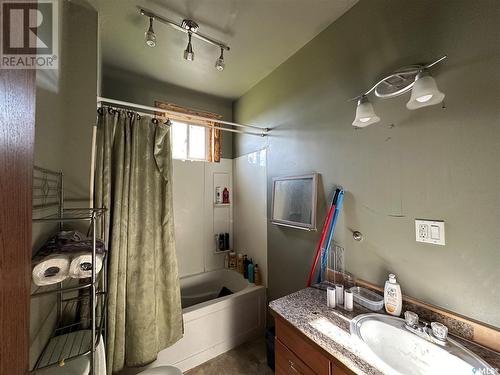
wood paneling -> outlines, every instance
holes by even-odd
[[[0,351],[0,374],[18,375],[28,373],[29,333],[29,307],[31,256],[31,187],[33,159],[35,114],[35,70],[0,70],[0,330],[1,334]]]

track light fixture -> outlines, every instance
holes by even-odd
[[[444,56],[428,64],[420,65],[413,65],[402,68],[382,79],[366,92],[355,98],[358,102],[356,111],[356,115],[352,125],[358,128],[365,127],[380,121],[380,119],[375,113],[372,105],[368,100],[367,95],[374,91],[376,96],[383,99],[392,98],[403,94],[411,90],[411,96],[406,106],[411,110],[441,103],[446,95],[438,90],[435,80],[430,74],[428,69],[445,59],[448,56]]]
[[[156,35],[153,28],[153,17],[150,17],[149,20],[149,27],[145,34],[145,42],[148,46],[153,47],[157,46],[156,45]]]
[[[220,48],[221,53],[215,64],[215,68],[219,71],[223,71],[225,67],[225,63],[223,54],[224,50],[229,51],[230,47],[225,44],[205,35],[198,33],[199,25],[194,21],[189,19],[185,19],[179,24],[169,20],[143,8],[139,8],[140,14],[149,18],[150,23],[149,28],[145,35],[145,40],[147,45],[153,47],[157,44],[156,36],[153,29],[153,20],[166,24],[177,30],[188,34],[188,44],[183,54],[184,59],[188,61],[194,61],[194,53],[192,43],[192,37],[193,37]]]
[[[188,44],[185,50],[184,51],[184,59],[188,61],[194,61],[194,52],[192,47],[191,40],[192,35],[190,31],[188,34]]]
[[[225,65],[223,53],[223,49],[221,47],[221,52],[219,57],[216,61],[215,66],[218,71],[223,71],[225,67]]]

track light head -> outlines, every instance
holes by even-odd
[[[356,111],[356,115],[355,119],[352,124],[355,127],[361,128],[379,122],[380,118],[375,114],[373,107],[366,96],[362,95],[358,100],[358,103]]]
[[[216,60],[215,67],[218,71],[223,71],[225,67],[225,65],[223,53],[223,48],[221,48],[221,53],[218,59]]]
[[[150,17],[149,20],[150,24],[148,29],[145,34],[145,42],[148,46],[153,47],[157,46],[156,45],[156,35],[153,28],[153,17]]]
[[[184,51],[184,59],[188,61],[194,61],[194,53],[191,42],[191,32],[189,32],[188,35],[188,44],[185,50]]]

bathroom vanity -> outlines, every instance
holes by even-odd
[[[313,288],[307,288],[273,301],[269,305],[276,327],[275,350],[275,371],[277,375],[330,375],[363,374],[370,375],[407,373],[404,368],[420,369],[422,373],[436,372],[441,373],[469,374],[473,368],[481,369],[486,366],[485,373],[497,375],[500,367],[500,353],[485,348],[457,336],[449,337],[447,343],[441,346],[427,341],[405,330],[403,320],[381,313],[376,314],[356,304],[353,311],[347,311],[341,308],[328,308],[326,304],[326,291]],[[376,345],[371,349],[354,333],[361,325],[357,323],[362,318],[377,320],[378,316],[394,325],[367,324],[367,327],[377,327],[378,331],[367,335]],[[457,344],[473,356],[479,357],[486,362],[465,362],[450,354],[448,349]],[[428,354],[420,356],[403,357],[408,352]],[[414,349],[406,350],[409,346]]]

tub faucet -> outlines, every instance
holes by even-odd
[[[445,346],[446,344],[448,332],[448,328],[444,325],[438,322],[432,322],[430,331],[426,322],[419,323],[419,318],[418,314],[410,311],[406,311],[404,315],[405,319],[404,327],[409,331],[426,340],[440,345]]]

